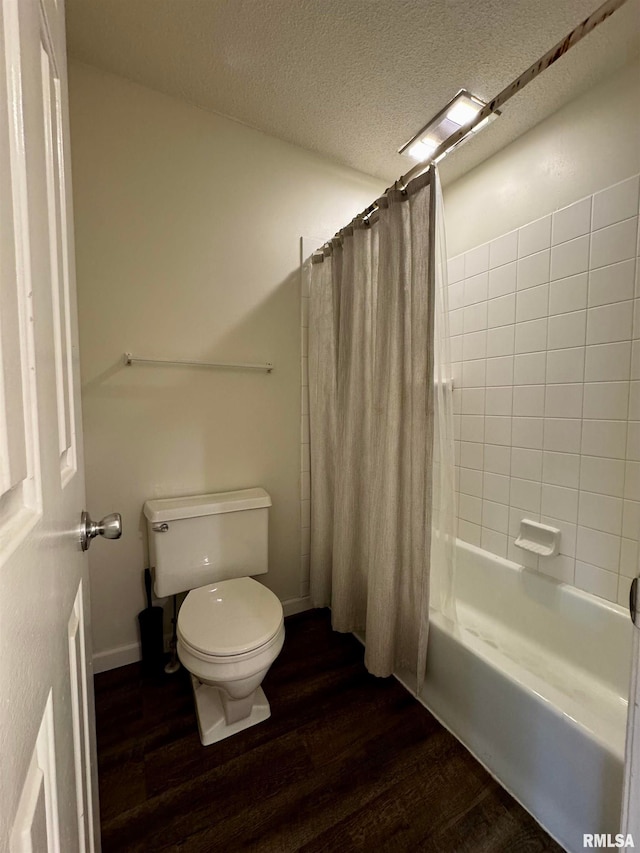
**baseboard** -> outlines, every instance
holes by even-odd
[[[313,608],[309,596],[299,598],[291,599],[282,602],[283,611],[285,617],[290,616]]]
[[[94,674],[100,673],[136,662],[141,659],[141,651],[140,642],[127,645],[110,650],[93,654],[93,670]]]

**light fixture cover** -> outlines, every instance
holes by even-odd
[[[399,153],[405,155],[418,162],[428,159],[429,155],[449,139],[453,134],[472,121],[477,114],[486,104],[478,97],[465,90],[461,89],[450,102],[443,107],[415,136],[399,149]],[[491,122],[500,113],[497,111],[473,129],[474,134]],[[465,137],[437,158],[438,162],[451,150],[466,141]]]

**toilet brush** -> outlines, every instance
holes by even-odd
[[[177,655],[177,596],[173,595],[173,602],[172,636],[170,642],[170,659],[164,668],[165,674],[175,674],[180,668],[180,662]]]
[[[148,675],[155,676],[162,673],[164,661],[163,616],[163,607],[152,605],[152,582],[151,571],[147,568],[144,572],[144,581],[146,593],[147,607],[139,613],[138,618],[140,631],[142,662],[143,671]]]

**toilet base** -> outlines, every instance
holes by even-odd
[[[196,713],[201,742],[205,746],[215,743],[263,721],[269,718],[271,714],[269,703],[261,687],[256,688],[253,706],[251,712],[247,717],[231,724],[227,724],[221,696],[217,688],[200,682],[195,676],[191,675],[191,679],[196,707]]]

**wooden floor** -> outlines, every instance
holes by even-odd
[[[136,664],[96,676],[96,694],[103,851],[255,851],[348,853],[352,851],[431,851],[435,853],[561,851],[558,847],[448,732],[393,679],[378,680],[365,672],[361,645],[352,637],[331,632],[327,611],[313,611],[287,619],[285,647],[263,684],[272,708],[272,719],[205,749],[199,741],[190,684],[184,672],[156,684],[143,679]]]

